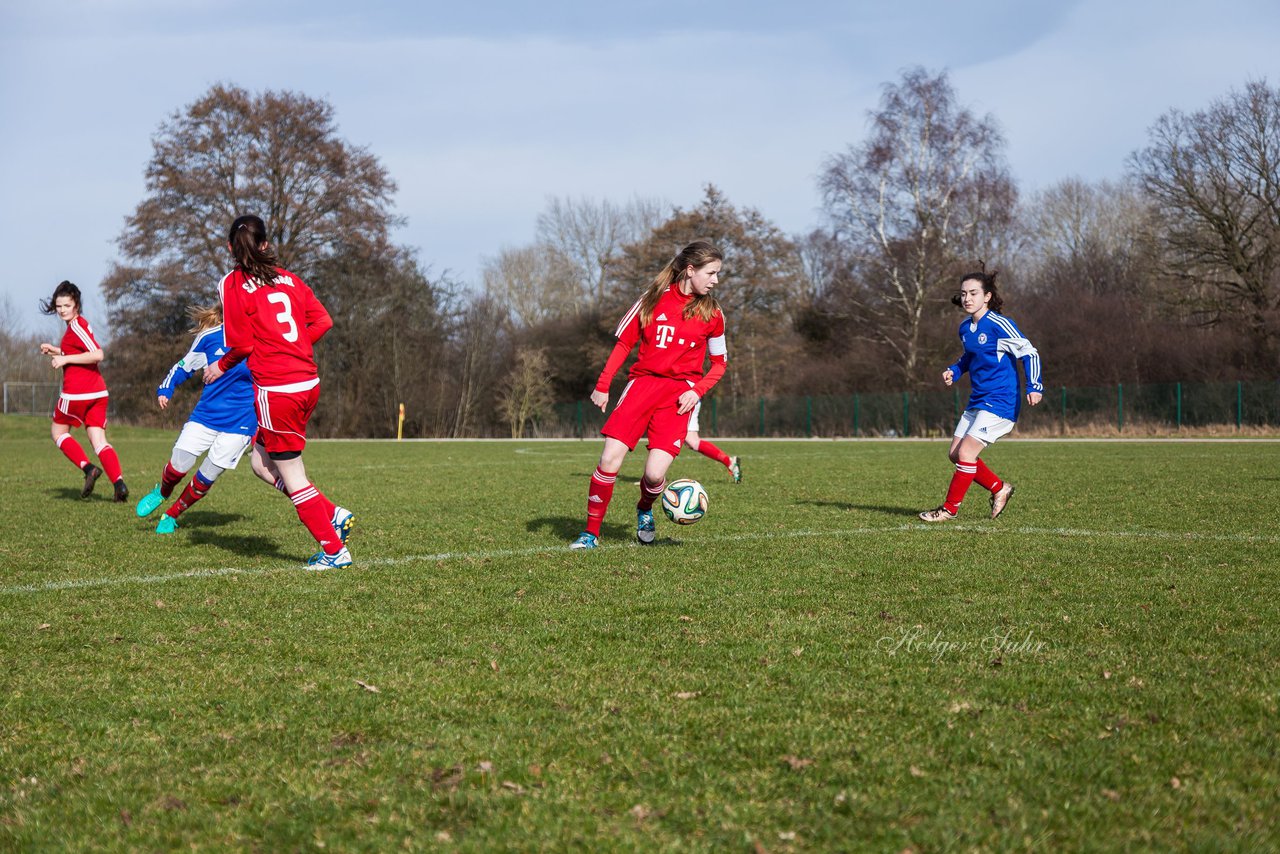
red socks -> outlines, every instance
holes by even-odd
[[[109,480],[114,483],[118,481],[122,478],[122,468],[115,451],[110,444],[105,444],[100,448],[96,449],[96,453]]]
[[[342,544],[332,524],[334,505],[310,483],[307,486],[290,495],[300,520],[326,553],[334,554],[341,549]]]
[[[597,466],[590,479],[587,503],[587,532],[599,537],[602,523],[614,490],[617,472],[606,472]]]
[[[1003,482],[993,471],[989,469],[981,459],[977,459],[976,464],[976,473],[974,479],[976,483],[990,492],[995,493],[999,491],[1003,486]]]
[[[183,512],[206,495],[213,483],[205,483],[198,473],[190,481],[180,497],[166,512],[171,517],[176,518]]]
[[[186,472],[176,470],[171,463],[166,463],[165,467],[162,473],[162,480],[160,486],[160,490],[162,497],[169,498],[177,484],[185,477]]]
[[[718,462],[727,467],[730,465],[730,457],[715,445],[708,440],[702,439],[699,442],[698,452]]]
[[[88,458],[82,448],[69,432],[60,436],[55,441],[55,445],[74,465],[83,470],[85,466],[89,464]]]
[[[969,487],[975,478],[978,464],[960,461],[956,463],[956,471],[949,486],[943,506],[948,512],[955,515]]]
[[[640,497],[637,505],[637,509],[647,511],[651,509],[655,501],[662,493],[665,489],[666,485],[665,479],[655,485],[651,485],[647,478],[642,477],[640,484]]]

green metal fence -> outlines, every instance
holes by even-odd
[[[1276,381],[1210,383],[1179,383],[1047,388],[1040,406],[1023,406],[1019,424],[1022,429],[1066,434],[1076,430],[1175,430],[1210,426],[1245,427],[1280,427],[1280,382]],[[917,437],[950,435],[967,400],[968,388],[955,388],[938,391],[765,398],[707,398],[700,417],[703,434],[754,437]],[[551,417],[538,426],[542,436],[596,437],[606,416],[586,401],[557,406]]]

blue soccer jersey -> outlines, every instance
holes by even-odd
[[[981,409],[1016,422],[1020,411],[1021,398],[1014,360],[1021,359],[1029,391],[1043,394],[1039,353],[1023,335],[1011,319],[988,310],[977,322],[967,318],[959,326],[959,334],[964,346],[964,355],[949,368],[957,378],[966,371],[970,374],[971,392],[966,409]]]
[[[213,430],[244,435],[254,435],[257,430],[253,382],[246,362],[241,362],[212,383],[203,386],[201,397],[188,419]],[[185,356],[174,364],[157,390],[158,395],[171,399],[176,387],[211,363],[219,360],[226,352],[222,326],[218,325],[199,334]]]

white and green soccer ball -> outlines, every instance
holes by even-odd
[[[708,506],[708,496],[706,490],[698,481],[690,479],[677,479],[668,484],[661,497],[662,509],[669,520],[681,525],[690,525],[702,519],[706,513]]]

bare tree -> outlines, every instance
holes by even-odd
[[[503,381],[499,393],[499,409],[509,424],[512,438],[523,437],[526,426],[531,422],[535,423],[549,412],[554,401],[547,354],[541,349],[522,349],[516,353],[514,366]]]
[[[825,206],[851,266],[847,302],[867,320],[865,331],[889,347],[905,382],[918,383],[928,309],[946,304],[962,259],[988,256],[1010,222],[1017,192],[1003,160],[1003,139],[991,117],[979,118],[960,106],[945,72],[933,76],[920,67],[907,71],[899,83],[886,85],[879,109],[871,114],[872,134],[867,141],[827,160],[820,180]]]
[[[567,264],[540,243],[512,249],[504,249],[494,258],[486,260],[481,271],[485,294],[506,308],[513,323],[519,327],[530,327],[564,315],[576,313],[580,308],[581,293],[579,283],[573,280]]]
[[[1280,300],[1280,91],[1261,81],[1254,81],[1192,114],[1171,109],[1149,130],[1149,145],[1131,156],[1129,166],[1156,210],[1164,273],[1175,283],[1170,295],[1203,324],[1233,322],[1252,340],[1259,363],[1274,367],[1275,338],[1280,332],[1277,307]]]
[[[604,297],[606,282],[606,268],[609,258],[624,245],[640,240],[660,223],[670,206],[658,200],[637,197],[626,203],[552,197],[537,219],[537,243],[548,250],[553,259],[552,265],[559,268],[558,273],[577,286],[581,301],[578,310],[597,308]]]

